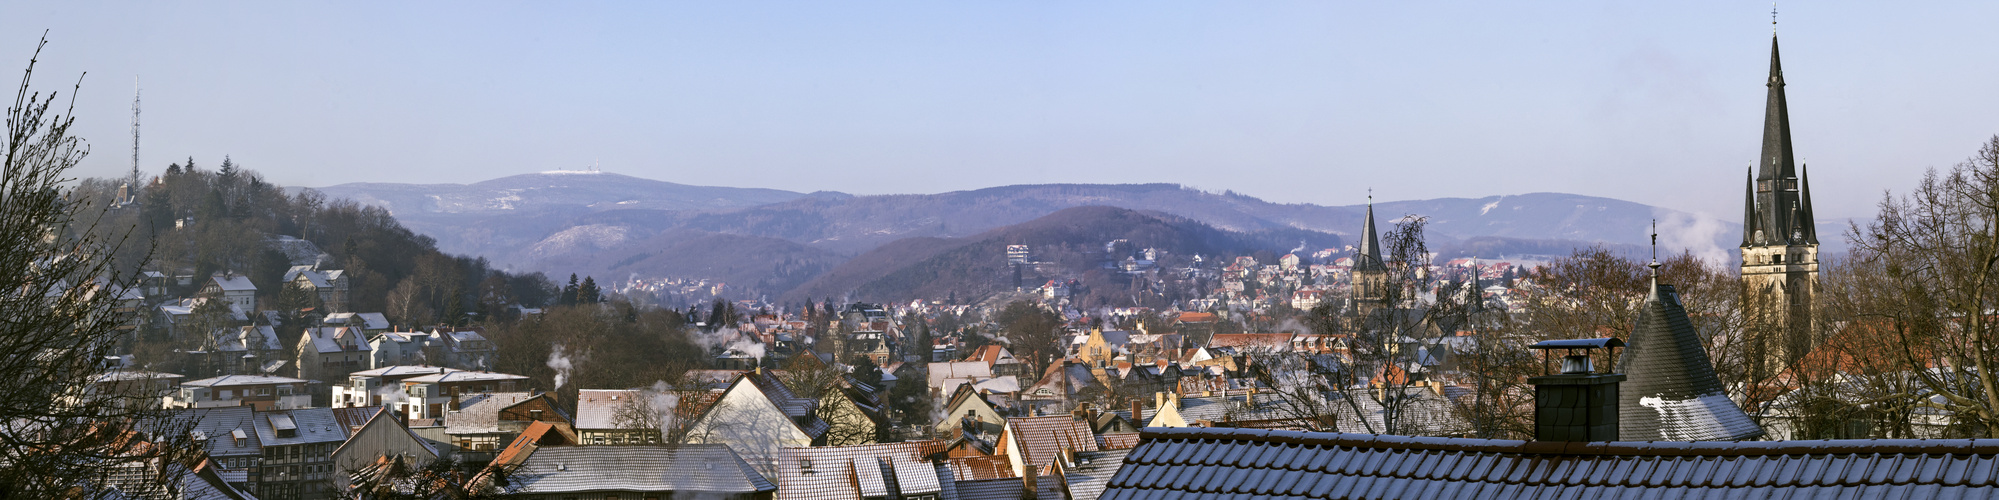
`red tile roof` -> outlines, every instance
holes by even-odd
[[[1097,441],[1088,422],[1066,415],[1057,416],[1013,418],[1007,421],[1005,431],[1013,436],[1011,443],[1004,445],[1009,449],[998,453],[1019,455],[1026,464],[1046,465],[1054,461],[1065,448],[1075,451],[1098,451]],[[1020,449],[1011,449],[1016,443]],[[1004,436],[1001,441],[1009,441]]]

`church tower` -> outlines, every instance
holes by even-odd
[[[1375,312],[1388,306],[1389,298],[1387,279],[1389,271],[1382,257],[1370,195],[1360,242],[1353,256],[1352,273],[1352,295],[1358,317],[1364,320],[1372,318]]]
[[[1756,351],[1751,356],[1753,375],[1761,379],[1782,370],[1788,362],[1804,355],[1809,346],[1812,317],[1818,274],[1818,247],[1808,182],[1794,162],[1787,107],[1777,41],[1773,33],[1766,111],[1759,165],[1745,187],[1744,235],[1741,246],[1744,305]]]

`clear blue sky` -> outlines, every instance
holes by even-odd
[[[225,154],[283,184],[317,186],[351,182],[461,182],[600,163],[604,170],[691,184],[876,193],[936,192],[1016,183],[1171,182],[1289,202],[1357,204],[1371,185],[1384,200],[1558,191],[1620,198],[1734,218],[1740,211],[1742,174],[1758,147],[1770,31],[1769,4],[1760,2],[862,2],[592,2],[594,3],[10,2],[0,22],[0,68],[18,68],[44,29],[52,30],[37,83],[62,90],[88,70],[78,107],[80,132],[96,147],[83,174],[112,176],[129,168],[129,107],[135,74],[145,89],[143,163],[153,173],[188,155],[212,169]],[[1811,164],[1818,209],[1825,216],[1866,216],[1884,188],[1905,190],[1929,167],[1947,167],[1999,130],[1999,2],[1794,2],[1779,9],[1797,153]]]

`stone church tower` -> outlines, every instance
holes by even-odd
[[[1752,368],[1757,379],[1773,375],[1809,350],[1813,307],[1818,281],[1818,246],[1808,182],[1794,161],[1783,80],[1776,39],[1773,35],[1765,120],[1759,165],[1745,187],[1744,237],[1741,244],[1744,290],[1743,305],[1753,341]]]
[[[1360,235],[1361,240],[1354,253],[1351,271],[1352,299],[1356,307],[1357,319],[1363,322],[1372,320],[1377,312],[1386,309],[1390,300],[1388,277],[1389,271],[1383,260],[1370,196],[1363,229]]]

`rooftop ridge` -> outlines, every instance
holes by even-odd
[[[1284,444],[1348,447],[1362,449],[1390,449],[1575,456],[1758,456],[1856,454],[1990,455],[1999,454],[1999,439],[1872,439],[1773,441],[1656,441],[1560,442],[1414,436],[1252,429],[1187,427],[1183,428],[1146,427],[1139,431],[1140,444],[1156,440],[1210,440],[1257,441]]]

